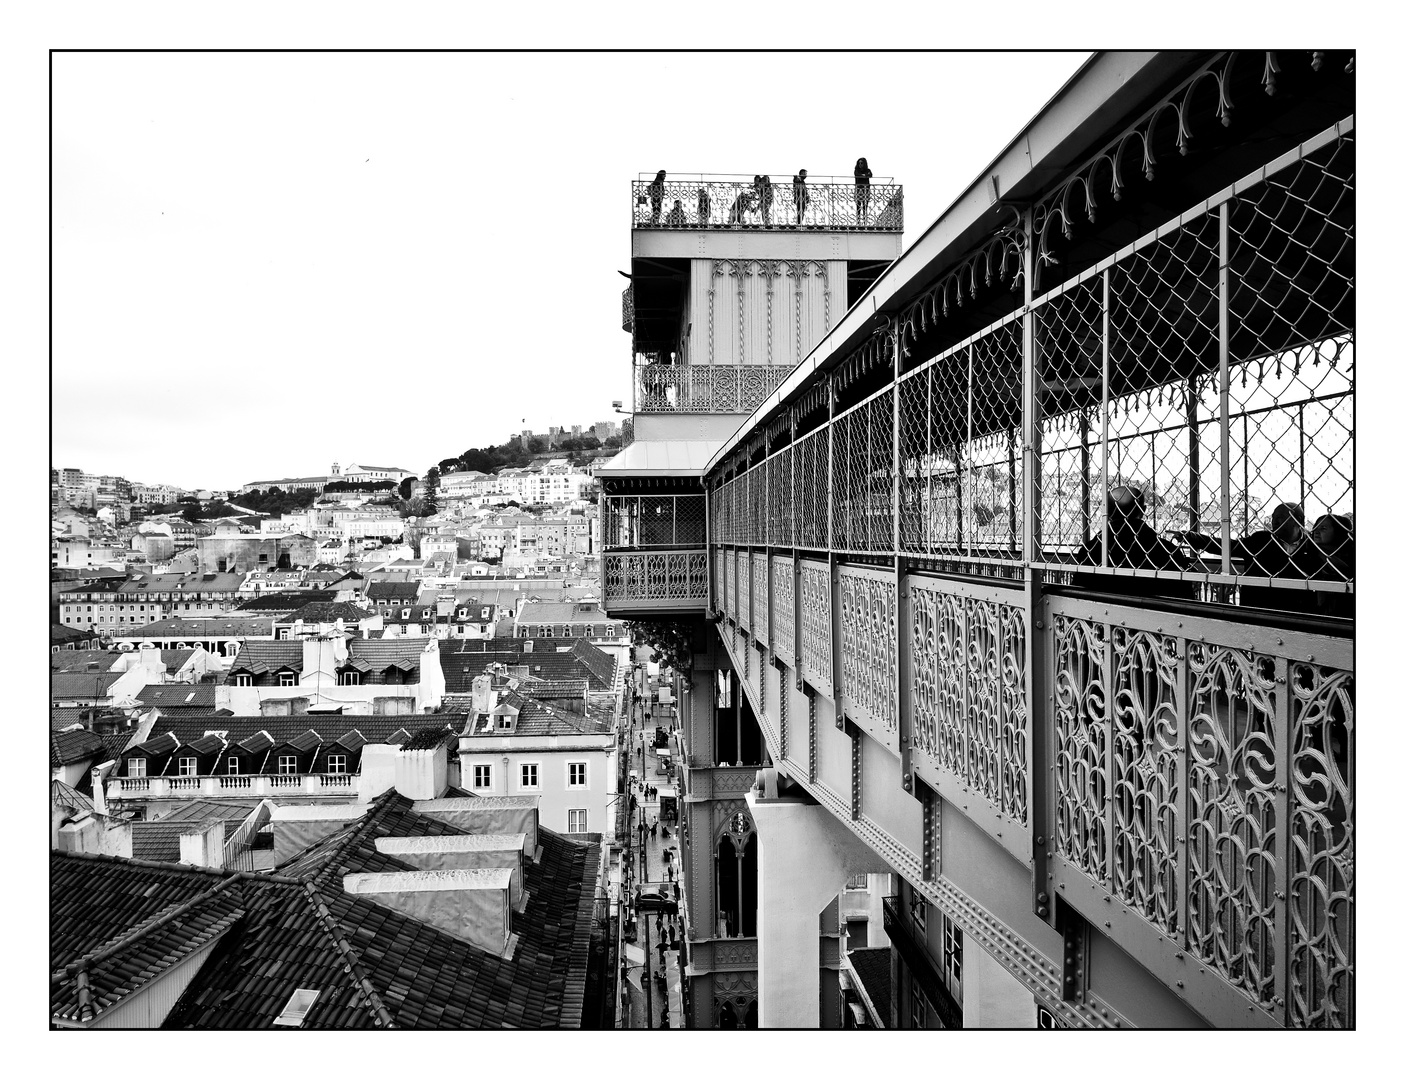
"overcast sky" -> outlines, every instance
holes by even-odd
[[[441,458],[506,439],[513,431],[613,419],[611,399],[629,400],[629,339],[620,327],[620,295],[629,259],[630,183],[641,171],[847,175],[858,155],[905,186],[906,242],[914,241],[1082,63],[1087,53],[1043,54],[651,54],[56,54],[53,72],[53,464],[142,481],[221,489],[257,479],[324,473],[332,461],[424,469]]]

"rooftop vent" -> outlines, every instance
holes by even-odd
[[[306,1017],[320,995],[320,991],[307,989],[296,989],[282,1011],[273,1021],[273,1025],[293,1027],[301,1027]]]

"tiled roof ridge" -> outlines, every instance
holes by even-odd
[[[584,873],[579,883],[575,923],[570,953],[570,961],[563,991],[562,1012],[560,1026],[567,1029],[581,1028],[589,965],[592,927],[594,922],[595,903],[604,852],[603,845],[590,844],[596,857],[593,861],[596,873],[588,880]],[[591,852],[586,852],[586,867],[592,866]]]
[[[109,944],[103,944],[58,969],[51,974],[51,982],[56,983],[66,980],[69,976],[88,969],[126,949],[151,932],[173,921],[179,916],[214,897],[226,889],[236,885],[242,880],[242,874],[235,874],[226,878],[209,889],[181,902],[171,905],[126,931]],[[117,860],[124,862],[160,866],[170,865],[136,860]]]
[[[374,1026],[392,1029],[397,1027],[394,1017],[364,971],[360,956],[346,939],[328,905],[312,880],[303,883],[308,904],[319,924],[330,938],[345,962],[344,971],[351,979],[372,1009]]]

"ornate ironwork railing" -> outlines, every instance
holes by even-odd
[[[1294,1027],[1350,1027],[1354,1022],[1354,663],[1351,642],[1212,619],[1168,618],[1154,611],[1055,595],[1049,599],[1046,629],[1053,709],[1050,757],[1054,771],[1054,884],[1086,896],[1089,887],[1132,910],[1162,938],[1134,937],[1133,953],[1151,968],[1175,969],[1171,954],[1182,948],[1282,1023]]]
[[[634,329],[634,304],[633,285],[632,283],[623,290],[622,297],[622,329],[627,333],[632,333]]]
[[[601,499],[601,545],[604,550],[662,548],[702,548],[706,540],[704,495],[661,495],[657,496],[606,496]]]
[[[750,180],[705,179],[637,181],[632,184],[632,213],[634,229],[816,229],[830,231],[902,232],[903,226],[903,186],[889,182],[871,182],[866,186],[854,183],[810,180],[798,187],[792,179],[762,185]]]
[[[707,596],[708,567],[705,549],[628,553],[605,552],[602,556],[602,576],[605,606],[611,610],[656,608],[663,609],[704,608]]]
[[[646,364],[635,368],[634,406],[637,413],[703,413],[748,414],[762,404],[781,384],[793,368],[779,365],[686,365]]]

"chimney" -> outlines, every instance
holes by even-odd
[[[482,796],[475,798],[438,799],[416,802],[413,807],[415,812],[437,818],[467,833],[489,835],[524,833],[526,838],[525,852],[535,860],[538,844],[538,828],[540,796],[520,796]]]
[[[179,835],[180,862],[187,865],[217,869],[224,869],[225,822],[221,820],[212,822],[203,829],[195,832]]]
[[[129,859],[133,857],[132,826],[130,822],[125,822],[115,827],[107,828],[107,820],[86,812],[59,829],[59,849],[72,852],[105,854]]]
[[[106,816],[108,812],[105,794],[105,781],[109,773],[115,770],[119,762],[114,759],[94,767],[91,771],[92,789],[92,801],[95,815]]]
[[[425,923],[498,956],[510,955],[516,940],[511,934],[511,894],[513,871],[506,868],[433,870],[392,873],[348,874],[342,879],[346,894],[363,897]]]
[[[533,650],[533,641],[529,638],[523,640],[523,644],[522,651],[525,653],[531,653]]]
[[[431,749],[415,750],[401,749],[395,760],[395,789],[409,799],[434,800],[442,798],[448,788],[448,744],[446,740]]]
[[[487,714],[492,708],[491,691],[492,681],[491,676],[484,674],[474,678],[472,682],[472,710],[475,715]]]

